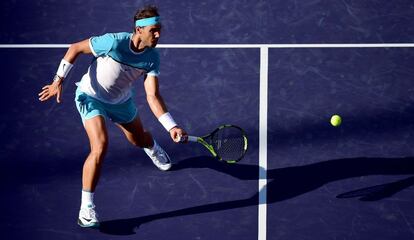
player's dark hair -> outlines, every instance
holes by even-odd
[[[140,19],[148,18],[152,17],[159,16],[158,9],[156,6],[152,5],[147,5],[149,6],[145,6],[137,11],[134,17],[134,26],[135,26],[135,22]],[[135,32],[135,27],[134,29]]]

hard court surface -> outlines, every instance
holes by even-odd
[[[151,113],[145,99],[142,78],[136,82],[136,99],[142,121],[176,163],[170,172],[161,172],[154,167],[143,151],[130,145],[116,126],[108,121],[109,147],[95,199],[102,226],[99,230],[81,229],[76,223],[80,202],[82,164],[89,150],[87,138],[73,101],[75,84],[85,72],[93,56],[80,56],[64,85],[63,103],[52,102],[40,103],[37,99],[38,90],[52,79],[66,48],[0,48],[0,58],[2,91],[0,98],[2,112],[0,116],[0,235],[2,239],[244,239],[259,239],[259,131],[267,132],[267,209],[266,234],[268,240],[347,239],[414,239],[414,121],[414,48],[268,48],[267,128],[259,126],[260,106],[260,48],[163,48],[161,44],[246,44],[413,43],[414,4],[409,0],[329,1],[188,1],[35,1],[2,1],[0,44],[68,44],[108,32],[132,31],[132,15],[141,6],[150,3],[159,5],[163,23],[160,45],[161,61],[160,89],[170,111],[181,126],[194,135],[202,135],[225,123],[237,124],[248,132],[250,147],[245,158],[236,165],[223,164],[211,158],[206,150],[196,144],[176,145]],[[335,129],[328,123],[332,114],[341,114],[344,123]]]

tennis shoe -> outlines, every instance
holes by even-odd
[[[99,225],[98,216],[96,212],[95,207],[94,205],[89,205],[86,207],[84,207],[80,209],[78,221],[78,225],[85,228],[99,228]]]
[[[153,151],[146,148],[144,148],[144,150],[146,153],[151,159],[156,167],[163,171],[166,171],[170,169],[172,165],[169,155],[154,141]]]

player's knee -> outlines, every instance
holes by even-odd
[[[100,145],[92,147],[90,154],[97,163],[100,163],[103,159],[103,158],[106,153],[107,145],[105,144],[101,144],[103,145]]]

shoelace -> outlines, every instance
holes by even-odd
[[[95,208],[88,208],[87,210],[90,218],[96,219],[98,215],[97,214],[95,210],[93,209]]]
[[[162,158],[160,159],[165,160],[167,160],[167,161],[162,161],[162,163],[166,163],[168,162],[168,158],[166,156],[164,152],[159,150],[160,149],[154,149],[153,156],[153,157],[157,156],[161,156]],[[157,161],[159,160],[157,159],[156,159]],[[159,162],[161,162],[160,160]]]

